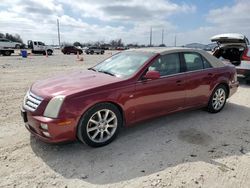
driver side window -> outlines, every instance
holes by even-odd
[[[154,70],[159,72],[161,77],[170,75],[180,73],[180,63],[179,54],[177,53],[172,53],[174,54],[169,54],[160,56],[159,58],[155,60],[153,64],[149,67],[148,71]]]

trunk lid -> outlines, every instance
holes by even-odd
[[[213,42],[217,42],[219,44],[228,44],[228,43],[232,44],[237,43],[237,44],[241,43],[245,45],[245,46],[249,45],[249,41],[248,41],[247,37],[241,34],[235,33],[225,33],[227,34],[222,34],[216,35],[212,37],[211,36],[211,41]]]

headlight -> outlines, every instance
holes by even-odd
[[[49,102],[44,112],[44,115],[45,117],[56,118],[58,117],[58,114],[60,110],[61,106],[63,103],[65,96],[60,96],[62,95],[54,97],[49,101]]]

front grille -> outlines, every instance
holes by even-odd
[[[28,91],[24,99],[24,107],[25,109],[30,111],[32,112],[36,110],[42,101],[43,99],[41,97],[37,96],[29,91],[29,93]]]

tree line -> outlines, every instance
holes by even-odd
[[[126,44],[122,41],[121,37],[120,39],[115,39],[108,42],[102,41],[91,42],[83,43],[77,41],[73,43],[74,47],[75,46],[86,47],[93,46],[97,46],[103,48],[116,48],[121,47],[134,48],[147,47],[151,47],[148,45],[143,45],[136,43],[132,43]],[[14,42],[18,42],[23,43],[23,41],[20,35],[18,34],[14,34],[5,33],[7,34],[1,33],[0,34],[0,38],[4,38]],[[72,43],[64,42],[60,45],[64,46],[71,45],[73,44]],[[166,45],[162,44],[161,43],[160,47],[164,47]]]
[[[18,42],[23,43],[23,41],[19,34],[13,34],[15,35],[7,33],[6,34],[0,33],[0,38],[4,38],[14,42]]]

